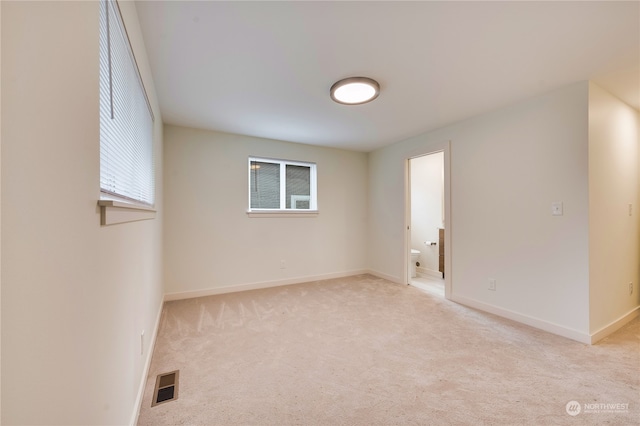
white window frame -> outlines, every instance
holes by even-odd
[[[248,157],[247,173],[248,179],[247,183],[248,195],[248,208],[247,212],[249,216],[262,217],[281,217],[293,215],[304,216],[314,216],[318,214],[317,191],[317,163],[288,160],[259,157]],[[251,162],[261,162],[274,164],[278,164],[280,168],[280,208],[251,208]],[[309,209],[286,208],[286,165],[296,166],[309,167],[310,171],[310,195],[291,195],[291,206],[295,206],[297,201],[309,201]]]

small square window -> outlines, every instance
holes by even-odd
[[[312,163],[249,157],[249,211],[297,210],[306,211],[317,211],[316,185],[316,164]]]

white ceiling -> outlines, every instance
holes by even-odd
[[[143,1],[136,4],[165,123],[303,143],[367,151],[581,80],[593,80],[631,105],[640,109],[640,2],[327,2],[231,2]],[[379,81],[382,93],[373,103],[348,107],[331,101],[328,90],[335,81],[350,76],[367,76]]]

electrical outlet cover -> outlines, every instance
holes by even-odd
[[[494,279],[489,279],[489,290],[494,291],[496,290],[496,280]]]
[[[551,207],[552,211],[552,215],[557,216],[562,216],[563,214],[563,203],[560,201],[556,201],[558,202],[552,202]]]

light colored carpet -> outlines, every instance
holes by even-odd
[[[488,314],[469,309],[410,286],[399,285],[368,275],[165,303],[138,425],[441,425],[463,424],[508,425],[591,424],[634,425],[640,423],[640,321],[636,320],[595,346],[585,345]],[[150,407],[156,374],[180,369],[179,399]],[[566,413],[566,404],[573,400],[583,403],[628,404],[628,409],[618,405],[612,412],[583,412],[574,417]]]

